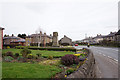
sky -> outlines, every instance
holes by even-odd
[[[39,31],[40,29],[48,35],[53,34],[53,32],[58,32],[58,39],[61,39],[65,35],[72,39],[73,41],[78,40],[85,39],[85,33],[87,37],[92,36],[94,37],[95,36],[98,34],[106,35],[110,33],[111,31],[113,32],[118,31],[118,1],[120,0],[1,0],[0,5],[0,26],[5,28],[4,33],[4,34],[11,35],[13,34],[17,36],[18,33],[22,34],[24,33],[28,35],[33,34]]]

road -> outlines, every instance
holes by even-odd
[[[97,78],[118,78],[118,48],[113,48],[103,47],[99,47],[91,46],[89,49],[93,52],[96,62],[97,66],[95,67],[97,68],[96,71]],[[74,48],[80,49],[83,48],[88,48],[85,46],[78,46]]]

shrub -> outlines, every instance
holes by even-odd
[[[73,54],[78,57],[82,54]]]
[[[39,53],[35,55],[39,56],[37,57],[41,57],[41,54]]]
[[[28,58],[29,59],[33,59],[33,55],[28,55],[27,59]]]
[[[79,62],[79,61],[78,57],[71,54],[68,54],[64,56],[61,58],[61,63],[67,66],[74,64],[78,64]]]
[[[25,58],[23,56],[19,56],[17,59],[19,61],[21,61]]]
[[[19,57],[19,53],[15,53],[15,56],[16,58]]]
[[[52,60],[53,58],[53,56],[48,56],[48,59]]]
[[[70,68],[64,73],[68,75],[74,72],[75,70],[72,68]]]
[[[5,53],[3,53],[2,56],[3,58],[5,55]]]
[[[15,59],[10,56],[5,56],[4,59],[5,61],[10,62]]]
[[[45,47],[47,48],[39,47],[41,48],[37,47],[31,47],[30,45],[29,49],[36,50],[46,50],[59,51],[71,51],[76,52],[76,49],[74,48],[51,48],[49,47],[50,48]],[[23,49],[25,47],[23,46],[16,46],[17,49]]]
[[[22,56],[26,58],[28,54],[32,53],[31,52],[28,48],[24,48],[21,52]]]
[[[34,59],[38,59],[38,56],[33,56]]]
[[[7,49],[11,48],[9,47],[11,46],[7,46]]]
[[[9,56],[13,57],[13,53],[11,52],[7,52],[6,51],[5,56]]]

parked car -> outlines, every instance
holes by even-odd
[[[75,44],[75,46],[78,46],[78,44]]]

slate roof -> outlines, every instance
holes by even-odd
[[[109,37],[116,36],[114,35],[118,32],[113,32],[111,33],[106,36],[103,37]]]
[[[4,28],[0,27],[0,29],[4,30]]]
[[[3,39],[21,39],[19,37],[11,36],[7,37],[3,37]]]
[[[26,42],[25,39],[19,39],[21,40],[11,41],[12,42]]]
[[[116,35],[120,35],[120,30],[115,34]]]
[[[27,36],[28,38],[40,35],[41,34],[32,34]],[[45,37],[46,36],[50,38],[51,38],[53,37],[48,35],[42,34],[41,37]]]

